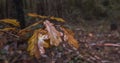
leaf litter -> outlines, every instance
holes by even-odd
[[[115,31],[115,35],[113,30],[111,33],[111,31],[99,33],[100,32],[87,32],[83,30],[78,30],[78,28],[76,28],[75,27],[74,32],[65,27],[60,27],[60,32],[57,28],[56,30],[55,24],[54,24],[47,20],[48,21],[44,21],[44,26],[39,29],[34,30],[36,31],[31,30],[32,36],[31,34],[29,40],[27,44],[27,40],[22,39],[21,41],[19,37],[17,37],[15,36],[19,36],[14,29],[10,28],[11,27],[4,29],[0,30],[0,49],[0,63],[8,62],[17,63],[25,63],[23,62],[30,63],[43,63],[41,62],[48,63],[119,63],[120,48],[120,44],[119,42],[120,38],[118,34],[119,34],[119,30]],[[26,34],[30,32],[23,32],[32,28],[30,27],[27,28],[23,31],[19,33],[23,33],[23,35],[21,37]],[[75,36],[77,39],[77,40],[73,37]],[[76,48],[78,49],[74,49],[74,47]],[[22,45],[22,50],[21,48]],[[38,23],[37,25],[39,25]],[[29,54],[30,52],[30,56]],[[23,46],[24,45],[26,46]]]

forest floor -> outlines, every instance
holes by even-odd
[[[24,43],[20,44],[19,43],[16,49],[15,46],[13,46],[15,42],[9,43],[4,45],[2,49],[0,49],[0,63],[120,63],[120,31],[119,27],[118,29],[114,31],[110,31],[109,26],[109,24],[105,22],[99,21],[101,22],[94,22],[76,23],[70,23],[65,26],[69,26],[72,29],[75,34],[75,38],[79,41],[79,46],[80,46],[77,51],[74,47],[69,46],[66,42],[62,42],[58,47],[51,47],[47,49],[46,48],[46,53],[39,58],[41,59],[37,59],[29,55],[30,54],[26,51],[27,47],[27,42],[25,41]],[[10,47],[10,49],[9,50],[6,48]]]

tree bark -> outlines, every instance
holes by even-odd
[[[21,23],[20,24],[21,29],[25,28],[25,20],[23,8],[23,4],[22,0],[13,0],[14,3],[16,7],[17,20]]]

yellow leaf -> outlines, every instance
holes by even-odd
[[[50,47],[49,46],[49,43],[50,41],[48,37],[48,34],[46,30],[39,30],[38,38],[38,42],[41,42],[40,45],[46,48]]]
[[[53,17],[53,16],[49,18],[49,16],[45,16],[39,15],[35,13],[28,13],[28,17],[29,16],[37,18],[45,19],[48,18],[52,20],[55,20],[59,22],[65,22],[65,20],[61,18],[55,17]]]
[[[35,13],[29,13],[26,15],[33,17],[37,17],[39,16]]]
[[[28,49],[27,49],[30,53],[30,55],[32,55],[36,52],[34,50],[36,45],[35,45],[37,42],[37,35],[36,31],[35,31],[32,37],[29,39],[28,44]]]
[[[45,52],[44,47],[47,47],[45,48],[49,47],[49,44],[43,40],[47,39],[45,37],[47,33],[48,32],[42,29],[38,29],[36,30],[35,30],[32,36],[29,40],[28,43],[28,49],[27,49],[30,53],[30,55],[34,55],[36,57],[40,57],[36,55],[39,55],[46,53]],[[39,52],[39,53],[38,54],[38,52]]]
[[[50,17],[50,19],[62,22],[65,22],[65,20],[61,18],[53,17],[54,16]]]
[[[0,22],[2,22],[14,25],[14,26],[19,27],[20,26],[19,22],[15,19],[4,19],[0,20]]]
[[[44,44],[43,42],[43,47],[48,48],[50,47],[49,43],[50,41],[49,40],[45,40]]]
[[[78,42],[74,37],[74,33],[70,30],[66,28],[62,27],[61,26],[61,30],[65,31],[64,32],[64,38],[67,42],[68,40],[68,43],[76,48],[80,47],[79,46]]]

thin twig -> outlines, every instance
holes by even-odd
[[[1,30],[0,31],[8,34],[17,38],[18,38],[20,37],[16,35],[5,31]]]

